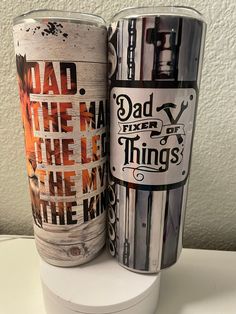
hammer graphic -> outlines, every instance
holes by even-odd
[[[185,105],[184,101],[182,101],[180,110],[176,118],[173,117],[171,110],[171,108],[176,108],[176,104],[172,103],[166,103],[161,106],[156,108],[156,111],[159,112],[163,109],[166,113],[168,117],[171,124],[177,124],[182,114],[188,106],[188,101]],[[166,135],[168,136],[164,136],[161,141],[160,140],[161,145],[165,145],[167,143],[168,137],[171,135]],[[176,135],[179,144],[181,144],[183,141],[183,137],[179,134]],[[161,134],[161,132],[153,131],[151,133],[151,137],[156,136]]]

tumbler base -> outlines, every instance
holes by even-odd
[[[41,238],[35,233],[35,241],[38,252],[42,259],[48,263],[55,266],[64,267],[71,267],[80,265],[88,262],[98,256],[105,244],[106,231],[104,231],[95,238],[87,241],[76,243],[63,243],[54,241],[52,242],[48,242]]]

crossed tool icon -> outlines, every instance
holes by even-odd
[[[187,100],[186,105],[184,101],[182,101],[180,110],[175,119],[173,116],[171,110],[173,107],[174,109],[176,108],[176,104],[172,103],[166,103],[161,106],[156,108],[156,111],[159,112],[163,109],[166,113],[172,126],[177,124],[184,111],[185,111],[188,106],[188,102]],[[161,139],[160,143],[161,145],[165,145],[166,144],[169,137],[169,136],[174,135],[174,134],[169,134],[171,135],[166,135]],[[181,134],[175,134],[176,135],[179,144],[181,144],[183,142],[183,138]],[[152,132],[151,133],[151,137],[153,137],[157,136],[161,134],[161,132],[154,131]]]

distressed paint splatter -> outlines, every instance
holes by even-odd
[[[41,27],[39,26],[34,27],[25,29],[26,32],[32,31],[32,33],[33,35],[40,31],[42,36],[49,36],[49,35],[53,36],[57,36],[62,35],[63,39],[64,42],[67,37],[68,39],[68,33],[62,31],[63,27],[64,26],[60,23],[54,22],[48,22],[45,27],[45,28],[41,30]],[[23,29],[21,28],[20,30],[22,31]]]

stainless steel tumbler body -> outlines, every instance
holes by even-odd
[[[193,9],[177,7],[151,7],[128,9],[120,12],[112,20],[109,31],[109,48],[110,112],[110,175],[108,221],[109,250],[113,256],[117,256],[119,263],[125,267],[138,272],[157,272],[174,264],[179,256],[182,246],[182,235],[192,148],[204,44],[206,25],[201,15]]]
[[[14,24],[14,39],[19,90],[25,139],[27,168],[32,206],[36,244],[40,255],[49,263],[60,266],[72,266],[84,263],[95,257],[105,244],[106,215],[105,210],[105,198],[107,167],[106,111],[107,103],[107,30],[104,22],[100,17],[72,12],[52,11],[43,10],[30,12],[15,19]]]

